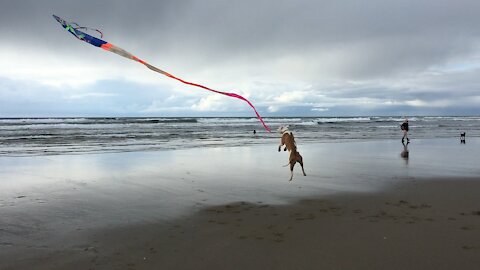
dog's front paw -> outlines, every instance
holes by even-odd
[[[284,151],[287,151],[287,147],[286,148],[285,146]]]

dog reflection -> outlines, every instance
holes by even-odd
[[[409,143],[408,142],[406,143],[402,143],[403,145],[403,149],[400,155],[405,161],[408,166],[409,153],[408,146]]]

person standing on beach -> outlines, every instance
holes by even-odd
[[[407,139],[407,143],[409,143],[408,133],[409,129],[408,119],[406,117],[404,121],[400,126],[403,131],[402,143],[404,142],[405,138]]]

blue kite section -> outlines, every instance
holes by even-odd
[[[74,31],[76,32],[77,36],[78,37],[86,42],[91,44],[97,47],[101,47],[102,45],[107,43],[107,42],[92,36],[85,33],[81,31],[75,29]]]

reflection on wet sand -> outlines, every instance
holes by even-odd
[[[409,155],[409,153],[408,146],[409,142],[406,143],[402,142],[403,146],[403,149],[400,155],[405,161],[408,166]]]

